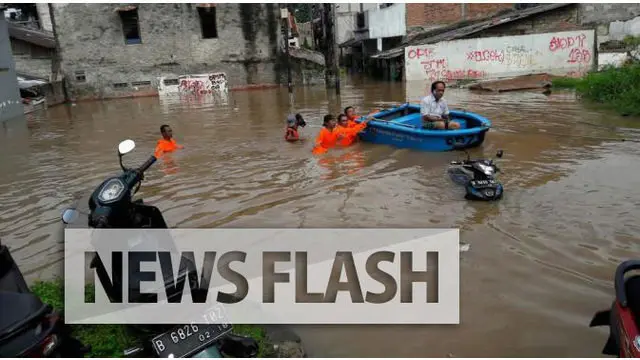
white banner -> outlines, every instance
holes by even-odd
[[[74,324],[153,324],[224,323],[228,321],[238,324],[459,324],[459,231],[455,229],[173,229],[169,230],[87,229],[65,229],[65,321]],[[221,307],[226,316],[207,316],[212,313],[220,313]]]

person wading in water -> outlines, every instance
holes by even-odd
[[[163,154],[172,152],[178,149],[182,149],[185,148],[181,145],[177,144],[175,140],[172,135],[172,128],[168,125],[162,125],[160,128],[162,138],[158,140],[155,151],[154,155],[157,159]]]

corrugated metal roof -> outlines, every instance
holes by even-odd
[[[362,39],[357,39],[353,38],[344,42],[339,45],[340,48],[351,47],[357,45],[358,45],[364,40]]]
[[[43,47],[51,49],[55,49],[56,45],[54,36],[47,32],[30,29],[23,26],[18,25],[8,22],[8,30],[10,37]]]
[[[454,23],[452,30],[445,30],[441,32],[433,31],[424,32],[413,37],[401,46],[388,50],[372,56],[372,58],[383,59],[395,58],[404,54],[404,49],[408,46],[431,44],[446,41],[450,41],[476,33],[496,26],[515,21],[534,15],[546,12],[571,5],[573,3],[563,3],[559,4],[548,4],[517,11],[513,11],[503,15],[491,18],[487,20],[477,22],[470,25],[456,28]],[[436,35],[430,36],[424,34],[432,34],[436,32]]]

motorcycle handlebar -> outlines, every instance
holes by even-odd
[[[150,167],[154,164],[156,160],[157,160],[155,156],[152,155],[146,162],[139,167],[137,171],[142,174],[143,173]]]

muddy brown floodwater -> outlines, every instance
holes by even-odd
[[[461,155],[453,153],[422,153],[363,143],[318,159],[311,155],[312,141],[293,145],[283,141],[284,118],[290,107],[286,88],[232,93],[227,104],[194,99],[170,100],[147,98],[84,103],[56,107],[26,117],[26,121],[5,123],[0,131],[0,235],[30,279],[51,277],[62,269],[62,252],[59,219],[61,210],[97,185],[104,177],[118,171],[116,144],[127,137],[135,140],[138,147],[129,161],[142,161],[153,149],[161,124],[170,124],[178,141],[187,147],[184,151],[158,163],[149,171],[140,195],[163,210],[171,227],[460,227],[462,241],[471,245],[469,251],[461,253],[461,325],[453,326],[296,326],[311,356],[427,357],[436,356],[598,357],[607,335],[604,329],[588,329],[591,314],[611,304],[613,271],[620,261],[639,255],[640,144],[616,139],[640,139],[640,120],[623,118],[578,103],[572,94],[477,94],[451,88],[445,93],[451,107],[477,112],[489,118],[494,124],[483,145],[471,154],[492,156],[498,148],[505,149],[501,177],[506,187],[505,199],[495,203],[474,203],[463,200],[462,193],[449,182],[445,172],[446,164]],[[295,89],[295,109],[304,115],[309,125],[302,133],[312,139],[319,130],[323,114],[354,104],[361,114],[371,108],[418,99],[425,86],[381,83],[355,82],[344,84],[340,101],[321,88]]]

